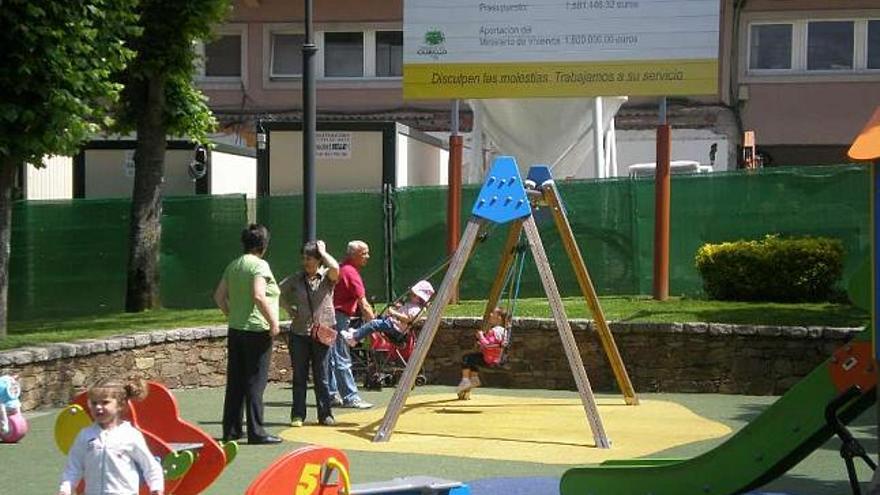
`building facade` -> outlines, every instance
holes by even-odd
[[[776,165],[837,163],[846,162],[846,150],[865,122],[880,103],[880,2],[873,0],[740,0],[731,5],[724,19],[724,37],[731,41],[722,53],[723,79],[730,82],[722,85],[721,101],[735,109],[745,128],[755,130],[759,146]]]
[[[316,42],[319,49],[317,60],[317,102],[320,120],[381,121],[400,121],[421,130],[440,130],[449,128],[449,102],[404,102],[402,96],[402,0],[325,0],[314,3]],[[198,83],[209,97],[211,106],[228,133],[236,133],[253,147],[254,122],[259,119],[297,121],[301,119],[302,60],[301,49],[304,39],[303,0],[236,0],[231,18],[219,30],[219,37],[207,46],[199,47],[205,58],[198,72]]]
[[[770,165],[802,165],[846,162],[845,149],[880,100],[880,3],[876,0],[720,0],[721,29],[718,95],[671,100],[669,118],[674,128],[712,132],[727,137],[734,162],[743,130],[755,130],[758,147]],[[449,129],[449,101],[404,101],[402,97],[403,0],[324,0],[315,2],[319,118],[326,120],[379,121],[398,120],[424,132]],[[303,0],[236,0],[233,13],[215,41],[199,48],[206,57],[197,77],[227,133],[253,147],[255,123],[260,119],[300,121],[302,64],[301,47],[304,37]],[[634,97],[621,111],[616,124],[621,131],[650,129],[657,121],[657,100]],[[470,126],[466,112],[464,128]]]

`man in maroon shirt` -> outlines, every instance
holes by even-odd
[[[336,329],[340,332],[349,328],[349,319],[361,316],[365,322],[374,318],[373,308],[367,299],[364,284],[359,271],[369,260],[369,247],[364,241],[355,240],[348,243],[345,260],[340,264],[339,277],[334,292],[334,304],[336,319]],[[360,397],[357,385],[351,370],[351,359],[345,339],[338,338],[327,354],[325,377],[333,405],[361,409],[373,407]]]

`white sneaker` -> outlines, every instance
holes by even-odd
[[[369,403],[359,397],[349,402],[343,403],[342,406],[343,408],[362,409],[369,409],[373,407],[373,404]]]
[[[358,345],[358,342],[354,338],[354,331],[350,329],[348,330],[344,330],[340,332],[341,336],[350,347],[354,347]]]

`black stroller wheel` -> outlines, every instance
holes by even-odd
[[[383,386],[382,381],[380,374],[374,372],[372,373],[368,373],[365,377],[364,383],[364,387],[368,390],[377,391],[381,391]]]

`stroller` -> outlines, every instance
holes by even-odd
[[[355,376],[362,376],[364,387],[368,390],[381,390],[383,386],[393,386],[397,384],[408,364],[416,343],[419,331],[414,327],[416,322],[422,317],[425,307],[412,321],[409,331],[397,338],[378,332],[373,333],[363,345],[351,350],[352,358],[352,366]],[[427,384],[427,378],[423,370],[420,370],[416,378],[415,385],[420,386]],[[418,290],[426,285],[432,295],[433,289],[426,281],[421,281],[413,286],[413,291]],[[360,326],[358,321],[354,321],[352,327]]]
[[[381,390],[383,386],[387,387],[396,385],[405,370],[415,346],[418,332],[413,329],[404,336],[398,342],[385,335],[380,333],[373,334],[366,354],[366,367],[364,381],[364,387],[369,390]],[[421,386],[427,384],[427,378],[423,370],[420,370],[415,381],[416,386]]]

